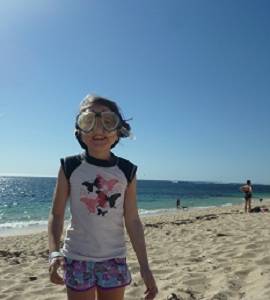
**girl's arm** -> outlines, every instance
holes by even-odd
[[[48,226],[49,250],[51,252],[55,251],[59,251],[60,245],[60,241],[63,230],[64,219],[66,203],[69,195],[69,185],[61,166],[59,170],[56,186],[54,193],[52,207],[49,216]]]
[[[60,242],[63,229],[66,202],[68,198],[69,194],[69,184],[61,167],[59,171],[56,185],[53,198],[52,208],[50,212],[48,224],[48,234],[49,252],[54,256],[50,256],[49,262],[50,262],[49,268],[50,278],[51,282],[63,285],[64,283],[62,276],[59,276],[58,269],[63,269],[64,265],[64,259],[59,251],[60,249]]]
[[[149,267],[146,248],[143,227],[140,219],[138,213],[136,197],[136,176],[129,185],[126,191],[124,209],[124,216],[126,229],[131,241],[132,245],[137,257],[140,267],[140,271],[143,279],[145,283],[147,289],[145,293],[146,295],[145,299],[154,299],[154,298],[158,291],[155,280]]]

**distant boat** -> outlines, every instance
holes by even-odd
[[[176,180],[173,180],[170,182],[174,183],[178,183],[180,181]]]

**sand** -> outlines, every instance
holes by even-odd
[[[191,299],[223,300],[230,299],[259,300],[270,300],[270,213],[258,213],[244,214],[241,205],[228,207],[196,210],[179,210],[174,214],[142,218],[145,230],[149,260],[159,288],[159,294],[156,299],[165,300],[174,292],[179,299]],[[30,235],[0,237],[0,299],[13,300],[19,299],[36,300],[57,300],[66,299],[65,287],[51,284],[48,279],[47,248],[47,233],[43,232]],[[143,299],[144,288],[139,273],[139,267],[129,241],[127,238],[128,260],[133,277],[132,283],[126,290],[125,300],[135,300]],[[264,199],[263,204],[270,208],[270,201]]]

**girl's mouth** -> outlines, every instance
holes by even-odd
[[[94,136],[92,139],[95,141],[104,141],[106,138],[107,137],[101,136]]]
[[[107,138],[104,136],[94,136],[92,139],[93,144],[98,145],[103,145],[107,143]]]

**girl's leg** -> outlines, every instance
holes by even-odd
[[[125,287],[121,287],[117,288],[109,289],[108,290],[99,288],[97,286],[97,290],[98,300],[123,300],[124,298]]]
[[[67,287],[67,299],[70,300],[95,300],[96,290],[95,288],[92,288],[86,291],[75,291]]]

